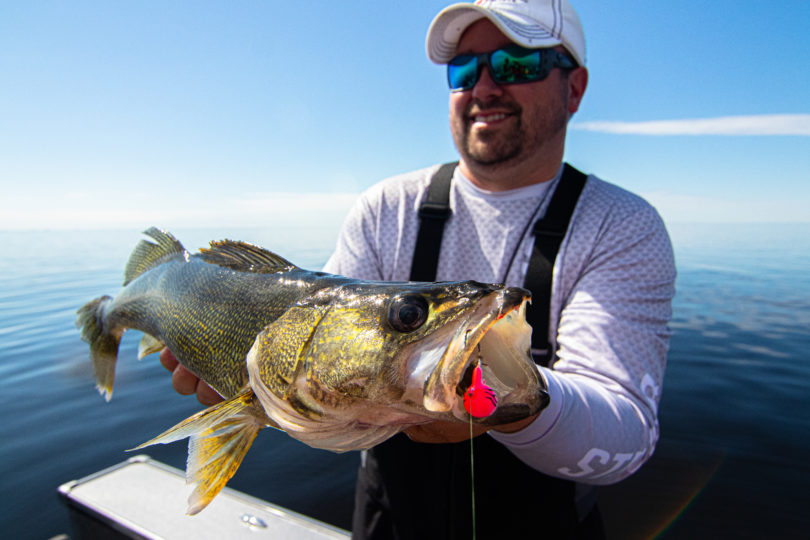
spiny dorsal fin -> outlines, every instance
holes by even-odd
[[[241,241],[224,240],[210,243],[210,248],[202,248],[199,253],[203,261],[239,271],[261,273],[273,273],[291,270],[297,268],[294,264],[280,256],[263,248]]]
[[[179,241],[171,234],[155,227],[151,227],[142,233],[157,241],[153,243],[147,240],[141,240],[131,255],[125,269],[125,286],[140,275],[164,262],[167,258],[187,252]]]

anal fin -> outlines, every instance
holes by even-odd
[[[166,345],[160,340],[148,334],[144,334],[139,344],[138,351],[138,361],[149,355],[161,351]]]
[[[187,514],[192,515],[197,513],[207,506],[235,473],[259,431],[268,426],[275,427],[274,422],[265,416],[251,389],[247,389],[230,399],[203,410],[136,448],[134,450],[155,444],[165,444],[189,437],[189,447],[186,471],[186,482],[197,485],[188,500]]]

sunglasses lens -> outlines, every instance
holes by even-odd
[[[449,85],[452,90],[462,90],[472,88],[475,84],[477,80],[478,64],[476,57],[472,55],[462,55],[454,58],[448,65],[448,81]]]
[[[477,83],[480,71],[480,61],[489,65],[489,71],[494,81],[498,84],[515,84],[539,81],[545,79],[553,67],[561,67],[567,69],[572,69],[576,65],[564,56],[549,49],[526,49],[516,45],[477,55],[460,55],[452,59],[447,66],[448,82],[451,89],[455,91],[472,89]]]
[[[491,67],[494,80],[501,84],[519,83],[542,80],[547,75],[542,68],[541,51],[510,47],[510,48],[496,50],[491,55]]]

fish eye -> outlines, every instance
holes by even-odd
[[[427,319],[429,311],[428,303],[422,296],[414,294],[408,294],[394,298],[389,306],[388,317],[388,321],[395,330],[406,333],[414,331],[424,324]]]

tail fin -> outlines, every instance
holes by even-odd
[[[197,513],[207,506],[235,473],[259,431],[269,425],[275,427],[274,423],[264,415],[263,409],[255,403],[255,398],[252,390],[248,389],[228,400],[208,408],[190,417],[151,440],[138,446],[134,451],[153,444],[164,444],[190,437],[186,473],[187,482],[197,484],[188,501],[187,514],[192,515]]]
[[[111,398],[112,394],[117,356],[120,336],[105,332],[102,315],[105,305],[113,299],[108,296],[102,296],[86,304],[77,311],[77,317],[76,326],[81,329],[81,338],[90,345],[90,354],[93,365],[97,388],[108,402]]]

